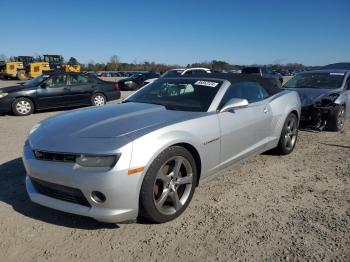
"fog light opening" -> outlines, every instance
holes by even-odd
[[[91,196],[92,200],[96,202],[97,203],[102,203],[106,201],[106,196],[102,193],[98,191],[93,191],[91,194]]]

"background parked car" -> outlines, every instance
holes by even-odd
[[[172,69],[167,71],[159,77],[175,77],[183,75],[196,75],[205,73],[209,73],[213,72],[209,69],[207,68],[186,68],[188,69],[182,68],[178,68],[180,69]],[[150,83],[157,79],[158,78],[153,78],[145,81],[145,84]]]
[[[134,74],[130,77],[125,78],[118,81],[117,82],[116,84],[120,90],[127,91],[137,90],[138,89],[144,85],[147,84],[146,80],[151,79],[155,79],[159,77],[159,74],[156,73],[152,71],[151,72]]]
[[[283,77],[280,73],[274,72],[269,68],[267,67],[246,67],[241,70],[242,74],[253,74],[263,76],[261,77],[273,78],[279,81],[281,85],[283,82]]]
[[[73,106],[92,105],[98,106],[103,105],[108,101],[120,98],[120,91],[114,83],[101,80],[88,74],[56,72],[51,74],[43,74],[18,86],[7,87],[0,90],[0,113],[7,113],[11,112],[16,115],[23,116],[31,114],[36,110]]]
[[[293,90],[298,92],[302,103],[302,113],[301,118],[302,124],[308,126],[321,130],[326,128],[331,131],[339,131],[343,128],[346,117],[350,117],[350,70],[334,69],[324,69],[320,70],[308,71],[297,75],[288,81],[283,87],[289,90]]]

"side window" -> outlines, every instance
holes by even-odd
[[[60,75],[54,76],[50,78],[46,81],[47,86],[51,88],[59,87],[63,87],[62,86],[66,85],[66,75],[64,74],[62,75]]]
[[[88,78],[85,77],[77,74],[78,75],[73,74],[75,75],[69,75],[69,79],[68,84],[71,85],[76,85],[85,84],[89,82]]]
[[[230,87],[229,88],[226,92],[221,103],[221,107],[222,106],[227,103],[230,99],[235,98],[247,99],[248,102],[251,103],[257,102],[265,99],[269,97],[269,93],[257,82],[242,82],[234,84]]]

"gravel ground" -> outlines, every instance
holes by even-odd
[[[175,221],[159,225],[141,224],[103,224],[87,218],[64,213],[36,205],[29,200],[25,190],[23,166],[21,160],[21,149],[30,128],[37,122],[60,111],[39,113],[26,117],[0,116],[0,255],[8,261],[198,261],[231,261],[235,260],[258,261],[266,260],[271,261],[350,261],[350,120],[343,133],[301,131],[296,149],[291,155],[282,157],[263,154],[251,160],[198,188],[188,209]],[[12,82],[8,81],[0,85],[7,85]]]

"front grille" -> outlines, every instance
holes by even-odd
[[[47,161],[66,162],[75,162],[76,158],[76,155],[72,154],[59,153],[42,151],[36,150],[34,150],[34,154],[36,158],[36,159],[41,160]]]
[[[83,194],[79,189],[69,187],[56,184],[44,181],[34,178],[30,177],[31,181],[36,190],[41,194],[57,199],[77,204],[82,205],[87,207],[91,207],[90,203],[87,200]]]

